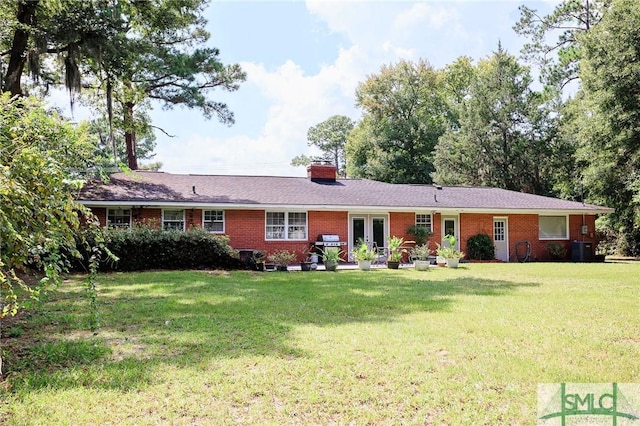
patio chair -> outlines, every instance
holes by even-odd
[[[384,247],[380,247],[375,243],[373,243],[372,248],[376,253],[376,257],[372,263],[372,264],[379,265],[385,265],[387,264],[388,254],[388,248]]]

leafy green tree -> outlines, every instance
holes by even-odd
[[[61,273],[67,268],[69,259],[66,255],[76,253],[76,237],[83,217],[90,222],[83,207],[75,202],[73,195],[80,187],[88,171],[97,169],[93,161],[95,141],[89,138],[85,125],[75,126],[62,119],[54,112],[45,110],[32,96],[12,101],[8,92],[0,96],[0,289],[0,318],[14,314],[31,300],[38,297],[59,282]],[[35,285],[26,285],[20,276],[28,268],[44,271],[44,278]]]
[[[521,18],[513,28],[518,34],[528,37],[529,41],[522,49],[525,59],[533,61],[540,67],[542,80],[549,86],[560,90],[570,82],[579,78],[579,70],[581,54],[580,41],[581,34],[589,31],[601,21],[611,0],[563,0],[554,8],[553,12],[545,16],[540,15],[537,11],[525,5],[520,6]]]
[[[134,2],[119,0],[97,0],[89,2],[26,1],[19,0],[2,6],[3,12],[12,17],[7,23],[11,30],[0,33],[4,54],[8,59],[2,90],[22,95],[23,71],[27,68],[36,83],[41,79],[48,84],[64,83],[72,95],[84,87],[99,91],[106,101],[106,114],[113,129],[114,115],[120,116],[128,165],[132,170],[137,168],[137,134],[141,131],[148,134],[150,125],[145,119],[146,112],[150,107],[149,99],[161,104],[163,108],[171,108],[177,105],[200,110],[205,118],[217,117],[222,123],[233,124],[233,114],[224,103],[212,100],[210,94],[217,89],[231,91],[237,90],[245,75],[237,64],[225,66],[219,59],[219,50],[204,46],[209,38],[202,15],[206,0],[165,0]],[[47,61],[51,56],[62,61]]]
[[[2,67],[2,92],[8,91],[15,96],[24,94],[25,70],[31,78],[30,84],[64,84],[72,91],[78,91],[81,85],[80,69],[85,59],[100,55],[102,43],[113,36],[114,30],[110,13],[113,9],[113,2],[106,0],[99,0],[87,2],[77,1],[72,2],[36,0],[11,0],[0,4],[0,15],[4,25],[0,33],[1,59],[6,65]],[[47,60],[54,58],[60,60]]]
[[[579,159],[586,164],[584,179],[590,200],[608,205],[617,210],[607,218],[608,224],[619,236],[619,250],[627,254],[640,255],[640,80],[640,36],[638,32],[640,25],[640,9],[636,0],[614,0],[600,24],[583,37],[584,57],[581,63],[581,74],[585,95],[584,113],[579,119],[582,142],[578,152]]]
[[[340,115],[334,115],[326,120],[310,128],[307,133],[308,145],[317,147],[323,154],[319,157],[308,157],[304,155],[295,157],[292,161],[292,165],[307,165],[314,161],[318,160],[331,161],[336,167],[340,176],[346,176],[345,153],[345,146],[348,136],[355,124],[353,120],[346,116]]]
[[[392,172],[388,167],[387,163],[382,161],[385,155],[382,149],[382,138],[376,134],[372,115],[365,115],[356,125],[352,131],[348,136],[345,150],[347,161],[347,176],[384,181],[390,181],[393,179]]]
[[[125,132],[123,129],[122,117],[118,115],[113,117],[113,126],[111,129],[106,115],[98,115],[98,118],[94,119],[89,122],[89,132],[97,137],[99,142],[99,151],[95,154],[107,157],[112,165],[115,158],[116,164],[127,165],[127,155],[125,143]],[[136,158],[139,160],[151,160],[155,157],[156,138],[154,127],[145,111],[140,111],[137,115],[135,124],[136,144]],[[145,165],[139,165],[140,170],[147,166]]]
[[[516,58],[506,52],[499,45],[499,50],[489,58],[479,61],[468,91],[459,106],[459,127],[452,127],[441,137],[434,154],[435,173],[434,180],[441,184],[491,186],[520,191],[545,194],[550,192],[548,180],[549,171],[550,145],[554,131],[554,126],[549,114],[544,107],[542,95],[531,91],[531,77],[528,69],[517,62]]]
[[[359,152],[353,168],[356,175],[393,183],[430,183],[433,170],[432,152],[440,136],[447,127],[447,105],[442,92],[442,74],[425,61],[421,60],[417,63],[402,61],[394,65],[383,66],[378,74],[369,76],[365,82],[360,83],[356,91],[356,104],[364,110],[366,121],[362,126],[374,136],[370,142],[375,144],[371,150],[359,150],[368,143],[351,142],[359,147],[350,147],[349,152]],[[363,135],[362,130],[356,135]]]
[[[141,123],[136,118],[146,105],[145,101],[150,99],[160,103],[164,109],[170,109],[177,105],[198,110],[208,119],[215,116],[224,124],[234,124],[233,114],[225,103],[212,100],[208,94],[216,90],[236,91],[246,76],[238,64],[225,66],[219,59],[219,49],[204,47],[210,36],[204,29],[205,21],[200,17],[205,0],[182,0],[177,4],[172,0],[165,0],[157,3],[144,2],[122,5],[121,20],[127,23],[118,33],[110,50],[111,56],[98,61],[95,74],[104,68],[106,77],[102,82],[102,88],[110,99],[112,94],[122,118],[129,169],[137,169],[137,146],[136,129]]]

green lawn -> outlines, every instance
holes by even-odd
[[[0,385],[0,420],[12,424],[424,424],[536,424],[537,384],[554,382],[640,382],[640,264],[468,264],[456,270],[436,269],[426,272],[407,270],[265,273],[159,272],[99,275],[102,330],[95,337],[88,329],[88,304],[81,282],[72,279],[37,313],[26,316],[3,330],[3,341],[5,381]]]

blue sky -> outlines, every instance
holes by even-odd
[[[515,33],[512,28],[519,18],[518,7],[523,1],[321,1],[213,1],[205,11],[211,36],[210,45],[219,48],[223,63],[239,63],[248,75],[247,80],[236,93],[215,93],[214,99],[226,102],[235,114],[236,123],[230,128],[214,120],[205,120],[199,112],[177,108],[166,112],[158,108],[151,114],[154,123],[176,137],[170,138],[157,131],[156,160],[163,163],[162,171],[180,173],[305,176],[304,168],[290,166],[290,159],[299,154],[315,154],[307,145],[306,134],[308,129],[335,114],[344,114],[357,120],[361,113],[354,105],[356,86],[369,75],[376,74],[382,65],[395,63],[402,59],[417,61],[423,58],[439,69],[463,54],[477,60],[495,52],[499,40],[509,52],[517,55],[526,40]],[[557,4],[558,0],[526,1],[529,6],[546,14]]]

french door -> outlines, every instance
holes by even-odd
[[[386,243],[388,231],[387,229],[388,215],[356,214],[350,215],[349,244],[348,248],[349,252],[358,245],[360,241],[379,247],[386,247]],[[348,256],[351,258],[351,254]]]

